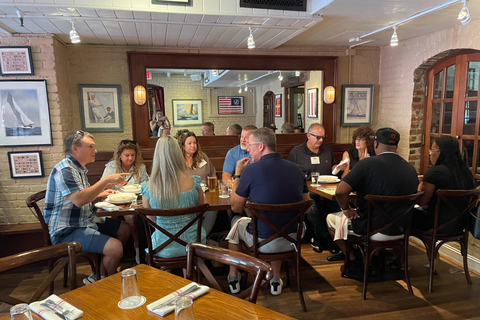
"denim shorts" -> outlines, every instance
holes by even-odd
[[[75,228],[67,235],[60,240],[59,243],[63,243],[75,241],[80,243],[82,246],[82,251],[95,253],[102,254],[106,243],[110,237],[116,237],[121,221],[117,219],[106,218],[105,222],[96,224],[98,229],[90,227],[83,227]]]

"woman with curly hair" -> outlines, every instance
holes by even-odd
[[[201,180],[207,181],[207,176],[216,176],[216,172],[215,168],[212,164],[207,155],[203,153],[199,144],[198,143],[195,133],[190,131],[185,131],[178,136],[178,142],[184,156],[188,171],[192,175],[196,175],[201,177]],[[202,223],[207,235],[208,235],[213,228],[216,219],[217,213],[216,211],[207,211],[204,215],[204,219]]]
[[[140,149],[135,140],[122,140],[117,146],[114,152],[113,159],[106,164],[102,177],[102,178],[110,174],[119,173],[128,173],[131,175],[127,179],[126,185],[140,184],[149,180],[145,165],[142,163],[143,161]],[[137,220],[135,215],[124,215],[125,220],[131,227],[134,240],[136,255],[135,260],[139,263],[138,235],[137,228]],[[113,189],[118,189],[118,187],[113,187]]]
[[[349,164],[345,170],[343,171],[342,178],[354,167],[357,162],[365,158],[375,155],[374,150],[374,140],[375,132],[369,127],[365,126],[361,126],[353,132],[352,137],[353,148],[350,149],[344,152],[342,159],[342,161],[348,158]]]

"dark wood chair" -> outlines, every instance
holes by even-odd
[[[44,200],[46,192],[46,190],[44,190],[33,194],[26,199],[26,205],[41,224],[44,240],[44,246],[50,246],[52,245],[48,228],[43,215],[43,211],[39,207],[38,202]],[[97,253],[81,252],[77,256],[78,259],[85,259],[90,265],[93,273],[94,271],[98,278],[100,274],[100,257]],[[69,268],[65,267],[64,274],[64,287],[66,287],[68,280],[68,269]],[[49,271],[53,270],[56,262],[54,259],[49,261]],[[54,284],[52,281],[50,289],[50,294],[52,294],[54,289]]]
[[[301,285],[300,267],[301,253],[301,238],[303,229],[302,226],[304,221],[305,213],[313,203],[313,200],[308,200],[295,203],[285,204],[269,204],[251,203],[247,204],[247,208],[250,209],[252,215],[253,245],[249,247],[245,242],[243,245],[245,251],[255,257],[267,262],[271,261],[280,260],[286,261],[291,263],[295,272],[297,283],[297,290],[303,311],[306,312],[307,310]],[[291,221],[280,230],[262,216],[258,211],[263,211],[278,212],[279,215],[287,211],[297,211],[298,213]],[[283,237],[292,244],[291,249],[283,252],[273,253],[263,253],[259,251],[260,247],[270,242],[279,237]],[[272,236],[259,242],[258,239],[258,219],[262,222],[275,233]],[[298,225],[296,240],[289,236],[286,232],[291,225]],[[288,268],[286,274],[286,286],[290,285]]]
[[[476,207],[480,194],[480,186],[475,189],[469,190],[455,190],[439,189],[436,193],[437,198],[435,210],[435,215],[433,228],[423,231],[412,229],[411,234],[421,240],[425,246],[428,259],[429,259],[429,292],[431,293],[433,289],[433,279],[435,258],[441,246],[448,242],[456,242],[460,244],[463,261],[464,270],[467,282],[470,286],[472,284],[468,267],[468,235],[469,237],[468,225],[471,218],[470,211]],[[439,214],[442,207],[446,207],[450,210],[455,213],[455,217],[449,221],[439,224]],[[458,221],[465,219],[464,228],[459,232],[454,234],[450,233],[446,233],[442,231],[448,226]],[[458,208],[453,204],[456,200],[461,198],[468,199],[466,208]]]
[[[254,276],[254,280],[251,286],[242,292],[238,297],[243,298],[247,297],[250,302],[255,303],[261,286],[263,281],[270,280],[273,275],[273,270],[269,264],[255,257],[242,253],[223,248],[209,246],[198,243],[190,243],[186,246],[187,254],[187,278],[194,281],[194,268],[196,267],[199,276],[203,275],[214,289],[222,291],[222,289],[206,265],[204,259],[216,261],[226,265],[233,266],[246,271]],[[196,281],[200,282],[201,277],[197,277]]]
[[[80,253],[81,249],[80,243],[74,242],[70,242],[57,245],[53,245],[30,250],[6,257],[0,258],[0,273],[4,272],[38,262],[55,260],[57,265],[51,270],[49,270],[49,274],[28,300],[22,300],[0,292],[0,300],[8,304],[13,305],[21,303],[29,303],[38,300],[59,274],[64,268],[68,268],[70,275],[70,290],[77,288],[76,262],[76,254]]]
[[[148,251],[146,255],[146,261],[148,265],[159,268],[163,270],[173,268],[186,268],[187,262],[187,256],[183,256],[167,258],[158,257],[156,254],[172,243],[176,242],[183,246],[188,244],[179,237],[192,226],[197,223],[196,242],[201,242],[201,224],[204,213],[209,208],[209,204],[202,204],[200,205],[185,208],[167,209],[148,209],[140,208],[136,209],[137,214],[141,217],[144,225],[147,243]],[[160,216],[169,217],[184,215],[190,215],[195,213],[195,217],[180,230],[174,234],[163,228],[149,218],[149,216],[154,217]],[[152,239],[152,235],[155,230],[157,230],[168,237],[168,240],[156,248],[153,248]]]
[[[372,257],[377,251],[389,248],[393,249],[401,260],[404,266],[405,281],[407,285],[410,295],[414,295],[410,282],[408,271],[408,254],[411,216],[415,205],[424,192],[419,192],[415,194],[402,196],[391,196],[369,195],[365,196],[365,200],[368,202],[367,223],[367,229],[366,234],[361,236],[349,235],[347,240],[351,243],[355,243],[360,249],[364,264],[364,268],[362,297],[365,301],[368,281],[369,268]],[[381,241],[371,239],[372,236],[389,228],[396,228],[403,233],[403,237],[397,239]],[[374,209],[377,215],[378,213],[386,222],[383,226],[373,229],[372,224]],[[345,256],[345,265],[342,272],[343,277],[345,272],[348,267],[350,248],[348,244]],[[386,204],[396,206],[402,205],[402,210],[384,210]]]

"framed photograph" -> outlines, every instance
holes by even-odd
[[[184,126],[201,125],[203,122],[203,102],[201,99],[195,100],[186,100],[172,99],[173,116],[174,126]]]
[[[307,90],[307,117],[310,118],[318,118],[318,88],[312,88]]]
[[[98,131],[123,131],[122,112],[120,96],[120,85],[79,84],[78,86],[80,103],[80,109],[82,126],[82,130],[91,132]]]
[[[48,102],[46,84],[46,80],[2,80],[0,83],[0,99],[2,109],[0,113],[0,146],[19,146],[42,145],[52,145],[52,140]]]
[[[275,117],[282,117],[282,94],[278,94],[276,95],[275,96]]]
[[[373,93],[374,85],[342,85],[342,99],[341,122],[342,126],[372,125]]]
[[[43,177],[44,175],[42,156],[42,151],[22,151],[20,152],[8,152],[8,156],[10,171],[10,175],[12,179],[22,178]]]
[[[0,49],[0,75],[5,76],[34,75],[32,60],[31,50],[31,46],[11,47],[6,47],[2,46]]]
[[[243,96],[229,97],[224,96],[222,97],[218,96],[218,114],[243,114],[244,112]]]
[[[192,0],[151,0],[152,5],[153,4],[168,5],[176,5],[187,6],[191,6],[192,4]]]

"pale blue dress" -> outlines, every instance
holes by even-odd
[[[179,216],[159,217],[156,218],[156,223],[163,228],[173,234],[174,234],[180,230],[190,221],[195,217],[195,213],[194,214]],[[198,189],[200,186],[201,177],[194,175],[193,178],[194,183],[192,189],[189,190],[178,195],[178,208],[193,206],[197,205],[198,201]],[[182,256],[186,255],[185,247],[176,242],[172,242],[172,243],[155,255],[164,258]],[[141,186],[141,194],[149,199],[150,207],[154,209],[168,209],[167,207],[157,204],[156,199],[149,189],[147,184],[145,181]],[[187,243],[196,241],[196,235],[197,223],[195,223],[179,237]],[[156,229],[152,235],[152,242],[153,248],[157,247],[166,241],[169,238]],[[202,226],[201,237],[202,243],[205,243],[205,231]]]

